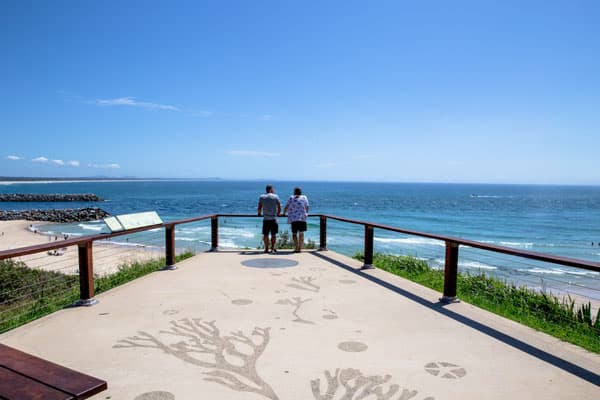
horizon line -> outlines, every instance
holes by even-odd
[[[296,182],[335,183],[366,183],[389,184],[411,184],[466,185],[484,185],[545,186],[600,186],[600,183],[530,183],[522,182],[518,183],[506,182],[470,182],[450,181],[446,182],[440,181],[383,181],[344,179],[291,179],[243,178],[200,177],[189,178],[161,177],[54,177],[37,177],[15,176],[0,176],[0,185],[6,185],[18,183],[67,183],[90,182],[123,182],[127,181],[131,182],[154,181],[213,181],[248,182]]]

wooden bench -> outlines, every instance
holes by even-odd
[[[51,400],[86,399],[107,389],[107,382],[50,362],[4,345],[0,344],[0,400]]]

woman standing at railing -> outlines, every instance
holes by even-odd
[[[309,205],[308,198],[304,195],[303,195],[300,187],[294,187],[294,193],[288,200],[283,212],[288,214],[288,221],[291,225],[293,241],[295,246],[294,252],[301,252],[302,246],[304,242],[304,233],[307,229],[307,225],[306,220],[308,215]]]

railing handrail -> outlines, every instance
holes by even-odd
[[[484,250],[535,260],[600,272],[600,263],[596,262],[567,257],[551,255],[544,253],[518,249],[449,236],[429,233],[401,228],[373,222],[352,219],[329,214],[312,214],[308,217],[321,217],[342,222],[371,227],[394,232],[454,243]],[[214,217],[245,218],[260,217],[256,214],[214,213],[195,217],[165,222],[158,224],[109,233],[92,235],[18,248],[0,251],[0,260],[9,258],[22,256],[86,243],[140,232],[155,229],[163,228],[210,219]],[[286,217],[282,213],[281,217]]]
[[[91,235],[63,240],[50,242],[42,244],[0,251],[0,260],[53,250],[65,247],[84,244],[90,242],[98,241],[120,236],[127,235],[150,230],[171,227],[177,225],[205,220],[210,219],[218,214],[209,214],[201,216],[173,221],[169,221],[157,224],[108,233]]]
[[[327,219],[364,226],[364,262],[363,269],[373,268],[374,236],[374,228],[393,232],[428,238],[445,242],[444,290],[441,301],[446,302],[457,301],[457,282],[459,249],[461,245],[488,251],[593,271],[600,272],[600,263],[589,261],[500,246],[459,238],[405,229],[378,223],[357,220],[326,214],[311,214],[310,217],[318,217],[320,221],[320,251],[327,250]],[[92,242],[154,229],[165,228],[165,256],[166,268],[171,269],[175,268],[175,229],[177,225],[211,219],[211,246],[210,251],[218,251],[218,233],[219,217],[240,218],[259,218],[259,214],[220,214],[216,213],[203,215],[196,217],[178,220],[115,232],[80,237],[20,248],[0,251],[0,260],[10,258],[53,250],[74,245],[78,246],[80,284],[80,299],[79,304],[86,305],[94,304],[93,259]],[[279,217],[286,217],[282,213]]]
[[[584,269],[593,271],[600,272],[600,263],[584,260],[566,257],[558,256],[537,252],[484,243],[476,241],[448,236],[428,233],[400,228],[372,222],[362,221],[326,214],[320,214],[319,216],[338,221],[360,225],[406,234],[444,241],[495,252],[531,259]]]

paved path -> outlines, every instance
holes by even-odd
[[[463,303],[443,306],[437,302],[439,294],[379,270],[357,271],[360,263],[332,252],[266,255],[258,252],[203,253],[179,264],[179,270],[157,272],[99,296],[100,304],[89,308],[74,308],[61,311],[0,336],[0,342],[107,381],[110,388],[92,399],[134,400],[255,399],[307,400],[364,399],[416,400],[483,399],[600,399],[600,357]]]

